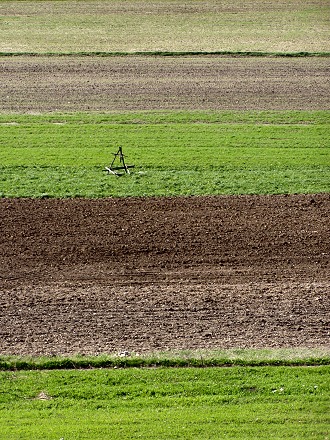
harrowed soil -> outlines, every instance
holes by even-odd
[[[330,109],[329,81],[329,58],[295,58],[203,56],[173,57],[149,57],[143,56],[115,57],[22,56],[20,57],[0,57],[0,74],[1,78],[0,99],[0,113],[26,113],[96,111],[189,110],[325,110]]]
[[[310,195],[183,197],[172,198],[74,199],[0,199],[0,353],[5,354],[34,355],[49,354],[88,354],[111,353],[123,350],[141,353],[156,350],[211,348],[329,347],[330,324],[330,259],[330,194]]]

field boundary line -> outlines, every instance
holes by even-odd
[[[0,371],[37,370],[79,369],[118,368],[193,368],[258,367],[280,367],[325,366],[330,365],[330,356],[318,357],[309,357],[298,359],[282,359],[276,358],[270,359],[268,358],[256,360],[239,358],[234,359],[228,358],[210,358],[206,357],[194,358],[196,357],[188,358],[178,357],[172,358],[146,357],[120,355],[118,356],[94,356],[64,357],[60,356],[54,357],[33,358],[21,357],[1,356],[0,361]]]
[[[84,51],[80,52],[0,52],[0,57],[17,57],[21,56],[42,57],[48,57],[67,56],[74,57],[83,56],[90,57],[94,56],[103,57],[114,57],[118,56],[127,57],[141,56],[150,57],[167,57],[202,56],[245,57],[288,57],[286,58],[295,57],[330,57],[330,52],[272,52],[250,51],[179,51],[175,52],[167,51],[147,51],[125,52],[113,52],[91,51],[87,52]]]

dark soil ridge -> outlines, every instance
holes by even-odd
[[[154,350],[244,347],[248,348],[283,347],[329,347],[330,324],[329,281],[330,229],[329,220],[330,194],[311,195],[191,197],[187,198],[75,199],[0,199],[0,206],[0,350],[2,354],[36,355],[49,354],[87,354],[110,353],[122,350],[146,352]]]
[[[254,51],[133,51],[129,52],[121,51],[115,51],[111,52],[103,51],[79,51],[77,52],[0,52],[0,57],[23,56],[41,57],[56,56],[60,57],[63,56],[97,56],[105,57],[122,56],[128,56],[126,57],[135,56],[171,56],[175,57],[190,56],[218,56],[235,57],[239,56],[246,57],[330,57],[330,52],[323,51],[319,52],[298,51],[296,52],[276,52]]]

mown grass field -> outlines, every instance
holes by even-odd
[[[286,439],[290,438],[327,439],[329,434],[329,366],[317,367],[257,367],[253,368],[245,367],[202,369],[151,369],[60,371],[23,371],[1,372],[0,419],[1,438],[8,440],[13,439],[119,439],[143,438],[148,439],[208,439],[231,438]]]
[[[329,191],[330,174],[329,127],[328,112],[242,112],[194,113],[175,112],[155,114],[150,113],[107,115],[96,114],[92,115],[81,114],[42,116],[0,116],[0,163],[1,170],[0,193],[2,197],[82,197],[238,194],[316,193]],[[123,147],[127,162],[136,165],[131,174],[118,178],[105,172],[119,146]]]
[[[227,1],[187,2],[179,0],[149,2],[136,0],[121,1],[117,0],[105,1],[14,1],[0,0],[0,53],[28,52],[47,53],[93,52],[180,51],[251,51],[274,52],[330,52],[328,19],[329,5],[326,0],[312,0],[307,3],[301,0],[288,1],[283,0],[267,2],[256,0],[247,3]]]

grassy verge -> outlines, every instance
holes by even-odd
[[[164,367],[196,367],[203,368],[207,367],[250,366],[307,366],[330,365],[330,351],[325,349],[300,349],[265,349],[261,350],[251,349],[211,350],[192,350],[148,353],[143,355],[125,352],[111,355],[85,356],[80,355],[68,357],[63,356],[43,357],[0,356],[0,370],[6,371],[33,370],[71,369],[106,368]]]
[[[0,433],[5,440],[18,439],[114,439],[144,438],[149,439],[206,439],[232,438],[285,439],[292,438],[325,439],[329,434],[329,418],[328,407],[330,387],[328,366],[314,367],[277,367],[180,369],[109,369],[76,371],[72,370],[0,372],[1,389],[0,400]]]
[[[1,170],[0,187],[0,197],[96,197],[119,196],[162,196],[185,195],[311,193],[326,192],[330,190],[329,112],[283,112],[190,112],[106,114],[42,115],[38,116],[0,115],[0,166]],[[123,147],[128,162],[136,165],[133,174],[118,178],[105,174],[104,167],[110,164],[119,145]]]

